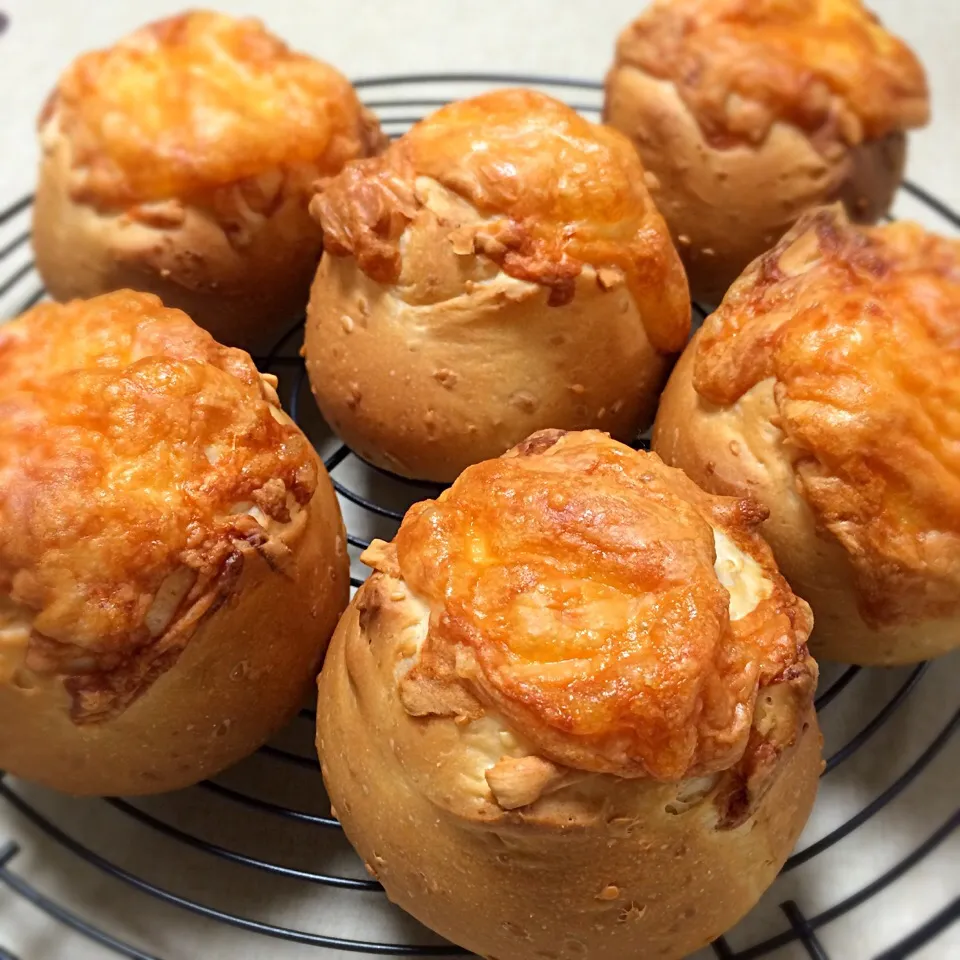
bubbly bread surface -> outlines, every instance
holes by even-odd
[[[720,309],[708,319],[695,349],[694,388],[703,399],[722,408],[732,405],[759,384],[772,379],[779,427],[802,494],[812,509],[818,526],[845,547],[855,573],[862,616],[873,628],[955,615],[960,605],[960,241],[939,238],[908,222],[861,230],[850,225],[839,208],[827,208],[806,216],[774,249],[754,263],[730,291]]]
[[[379,135],[376,122],[365,113],[349,81],[329,65],[291,50],[254,19],[235,19],[219,13],[194,11],[149,24],[107,49],[82,55],[65,71],[41,118],[41,126],[54,116],[71,142],[78,198],[119,205],[187,197],[219,186],[306,164],[322,175],[335,173],[348,159],[368,154]]]
[[[574,770],[676,781],[730,769],[747,759],[746,779],[761,780],[808,719],[817,670],[804,645],[812,623],[807,605],[793,596],[755,530],[765,514],[750,502],[706,495],[682,474],[595,431],[568,434],[544,430],[501,458],[471,467],[435,501],[419,503],[409,510],[394,544],[370,550],[364,557],[383,575],[403,584],[429,611],[429,625],[402,666],[400,700],[418,716],[455,714],[472,700],[500,716],[541,757]],[[760,736],[758,698],[775,686],[780,690]]]
[[[860,0],[658,0],[619,37],[618,63],[639,68],[657,78],[670,81],[701,126],[708,141],[721,148],[763,141],[776,121],[785,121],[827,142],[839,139],[850,146],[926,124],[929,114],[928,90],[923,67],[905,43],[887,31]]]
[[[552,305],[567,303],[574,296],[575,282],[586,264],[596,269],[600,286],[626,282],[639,307],[651,342],[664,353],[680,350],[689,332],[689,300],[683,271],[665,225],[649,195],[641,163],[629,141],[614,130],[586,121],[567,105],[530,90],[504,90],[452,104],[420,122],[379,157],[350,163],[315,196],[310,209],[324,230],[325,250],[336,256],[353,256],[367,275],[384,284],[396,284],[402,275],[404,231],[426,204],[442,212],[452,226],[449,239],[458,255],[484,254],[510,276],[550,288]]]
[[[287,523],[310,501],[318,481],[318,464],[303,435],[281,414],[273,386],[260,378],[247,353],[221,346],[179,311],[167,309],[152,295],[122,291],[86,301],[40,305],[0,330],[0,516],[5,535],[0,543],[0,593],[4,594],[2,621],[24,632],[26,668],[69,676],[76,720],[93,719],[135,695],[179,652],[181,639],[223,599],[242,568],[239,543],[270,552],[273,565],[283,567],[285,547],[274,542],[270,532]]]

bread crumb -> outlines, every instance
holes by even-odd
[[[486,771],[485,778],[498,805],[505,810],[512,810],[534,803],[551,786],[562,778],[562,773],[554,764],[535,756],[528,756],[519,759],[505,758]]]
[[[646,905],[640,906],[632,901],[629,906],[620,911],[618,918],[618,923],[637,921],[643,918],[647,911]]]
[[[623,272],[616,268],[603,267],[597,270],[597,278],[598,286],[603,290],[609,290],[625,282],[625,277]]]

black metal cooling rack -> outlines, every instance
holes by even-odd
[[[303,365],[297,354],[302,332],[302,318],[259,365],[280,375],[286,407],[320,449],[345,508],[353,553],[366,547],[371,535],[390,536],[408,504],[441,488],[401,480],[364,465],[325,430],[310,397]],[[271,923],[214,906],[139,875],[97,850],[43,812],[29,789],[0,775],[0,796],[38,832],[115,883],[193,915],[275,941],[269,956],[276,956],[277,940],[332,950],[372,955],[447,956],[464,952],[441,942],[413,944],[353,939]],[[510,85],[535,86],[564,97],[589,117],[599,114],[602,84],[561,78],[471,74],[420,75],[363,79],[356,83],[391,135],[396,136],[431,109],[482,88]],[[929,857],[960,827],[959,807],[894,865],[852,894],[808,916],[793,897],[778,903],[783,918],[779,932],[735,949],[725,937],[712,946],[720,960],[755,960],[797,943],[812,960],[831,960],[819,936],[825,927],[877,897]],[[130,819],[169,842],[169,858],[198,854],[220,861],[226,869],[240,869],[370,897],[383,896],[379,883],[343,871],[319,872],[293,868],[268,857],[254,856],[214,841],[148,811],[144,806],[113,798],[102,800],[117,816]],[[931,735],[920,755],[873,799],[789,859],[783,873],[789,873],[826,853],[912,788],[936,789],[920,781],[924,773],[949,744],[960,726],[959,709]],[[102,947],[105,954],[141,960],[168,960],[110,934],[93,919],[57,902],[16,871],[19,843],[0,839],[0,883],[47,916]],[[30,236],[26,221],[33,199],[27,196],[0,213],[0,228],[10,237],[0,248],[0,264],[6,275],[0,282],[0,299],[4,302],[30,290],[6,312],[13,316],[40,301],[46,292],[38,285],[28,251]],[[335,836],[340,826],[328,813],[312,813],[227,785],[222,777],[192,789],[256,818],[261,830],[289,823]],[[823,776],[829,776],[863,749],[917,692],[933,667],[924,663],[903,673],[902,684],[892,687],[883,705],[828,757]],[[876,955],[875,960],[901,960],[926,946],[960,918],[960,897],[956,897],[900,940]],[[831,708],[865,671],[855,666],[836,673],[816,700],[826,730],[830,725]],[[263,760],[287,765],[317,778],[313,791],[321,792],[316,758],[271,743],[259,751]],[[918,186],[905,182],[903,191],[951,230],[960,230],[960,216]],[[304,709],[300,722],[312,724],[314,712]],[[0,945],[0,960],[18,959]],[[820,803],[830,803],[829,790],[823,788]],[[354,587],[363,582],[360,575],[351,577]]]

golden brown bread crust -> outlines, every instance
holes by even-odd
[[[51,296],[62,301],[128,288],[156,294],[166,305],[183,310],[221,341],[261,354],[271,349],[304,306],[323,241],[306,210],[303,192],[314,177],[309,170],[266,176],[255,182],[217,189],[219,213],[214,216],[207,207],[173,200],[139,206],[136,213],[104,214],[89,205],[75,202],[70,195],[71,147],[53,125],[45,134],[40,176],[33,212],[33,241],[37,267]]]
[[[185,310],[219,339],[257,351],[267,350],[303,308],[323,241],[305,207],[315,178],[336,173],[347,160],[371,154],[386,144],[375,118],[363,108],[348,81],[327,65],[292,52],[256,22],[196,11],[145,27],[106,50],[82,56],[65,73],[39,120],[43,158],[34,213],[34,242],[39,270],[52,294],[61,301],[129,287],[157,293],[165,303]]]
[[[627,441],[649,424],[670,360],[663,351],[681,348],[690,328],[689,300],[679,261],[643,183],[643,171],[627,141],[581,119],[566,106],[530,91],[506,91],[442,109],[393,145],[383,158],[351,164],[314,199],[312,208],[324,227],[327,253],[318,270],[308,311],[305,351],[313,390],[326,420],[360,456],[398,474],[450,482],[470,463],[497,456],[535,430],[551,427],[602,429]]]
[[[449,105],[420,122],[378,158],[350,163],[339,177],[327,183],[310,205],[323,230],[328,252],[336,256],[354,256],[363,271],[383,284],[397,283],[402,271],[401,236],[424,202],[417,194],[417,177],[429,178],[473,206],[475,223],[461,223],[452,241],[458,254],[483,253],[511,276],[550,288],[552,306],[568,303],[575,293],[575,280],[585,266],[622,275],[638,306],[651,344],[664,353],[679,352],[689,335],[689,311],[682,268],[644,182],[643,170],[628,142],[616,131],[588,122],[563,103],[531,90],[499,91]]]
[[[581,473],[584,458],[617,455],[619,447],[604,437],[547,431],[497,463],[515,482],[511,497],[472,468],[442,503],[419,508],[394,544],[375,543],[364,557],[376,567],[340,622],[319,680],[318,749],[331,803],[346,832],[391,899],[446,937],[480,955],[516,960],[565,955],[625,960],[647,955],[679,959],[720,935],[754,904],[788,855],[812,806],[822,760],[811,694],[816,671],[803,646],[808,614],[802,602],[791,599],[737,503],[706,497],[649,456],[625,451],[623,468],[640,487],[673,481],[674,491],[637,492],[608,464]],[[598,754],[613,741],[581,733],[612,728],[593,695],[616,670],[612,655],[590,650],[591,642],[634,655],[619,675],[629,688],[639,672],[636,639],[650,628],[616,605],[620,588],[634,605],[648,585],[655,605],[665,608],[666,572],[692,580],[692,604],[711,592],[707,516],[748,550],[770,579],[772,593],[738,621],[748,635],[750,619],[776,622],[791,605],[797,621],[779,666],[762,639],[755,642],[741,709],[754,730],[739,755],[714,753],[714,773],[687,779],[668,736],[655,744],[662,752],[646,760],[677,778],[654,779],[635,763],[625,777],[596,771]],[[613,694],[624,735],[618,746],[635,745],[647,698],[682,715],[686,676],[698,675],[707,715],[716,704],[710,697],[729,677],[722,668],[691,658],[669,667],[671,643],[679,642],[676,625],[647,633],[649,683],[640,697]],[[484,505],[472,529],[460,527],[458,510],[481,487],[502,509],[501,523],[492,522],[492,505]],[[499,683],[506,671],[484,671],[499,652],[508,656],[522,687]],[[550,684],[580,669],[572,681],[579,698],[563,702]],[[689,525],[686,539],[656,506],[680,508]],[[605,527],[584,512],[606,506],[617,518]],[[469,620],[475,636],[465,643],[454,619]],[[479,579],[468,600],[461,588],[471,568]],[[583,740],[562,763],[553,748]],[[511,697],[536,703],[534,711],[513,709]],[[567,597],[564,615],[550,610],[561,592]],[[509,638],[501,632],[512,613],[517,630]],[[446,577],[434,568],[444,555],[452,572]],[[564,729],[546,738],[549,723],[559,718]],[[768,678],[755,701],[745,690]],[[577,569],[577,538],[588,558]],[[659,548],[660,571],[645,557]],[[564,507],[545,503],[552,496],[568,498]],[[425,672],[447,659],[438,677]],[[544,640],[558,629],[555,651]],[[563,481],[580,481],[572,496]],[[496,579],[512,583],[506,597]],[[446,584],[452,596],[436,600]]]
[[[776,122],[786,122],[824,143],[837,138],[851,146],[927,124],[929,117],[928,89],[923,68],[906,44],[886,30],[859,0],[658,0],[618,38],[617,61],[672,83],[714,147],[762,143]]]
[[[857,662],[906,662],[940,654],[956,646],[955,625],[960,593],[960,485],[952,411],[960,404],[960,374],[955,347],[960,321],[960,243],[936,237],[909,223],[858,231],[836,207],[810,215],[739,280],[680,363],[665,394],[654,435],[655,449],[707,488],[725,494],[755,496],[772,512],[764,530],[794,588],[812,602],[817,620],[813,643],[825,656]]]
[[[749,263],[776,242],[807,209],[839,199],[857,222],[874,223],[888,210],[905,167],[905,130],[927,123],[929,106],[923,69],[901,41],[887,33],[857,0],[796,0],[774,3],[739,0],[670,0],[654,5],[620,36],[616,60],[607,77],[604,118],[633,139],[650,174],[651,193],[668,223],[688,273],[694,297],[715,304]]]
[[[165,689],[153,702],[181,699],[173,719],[185,726],[220,704],[231,704],[224,731],[203,749],[222,766],[244,754],[286,718],[317,662],[348,590],[342,525],[332,489],[306,439],[280,410],[273,384],[259,375],[247,355],[217,344],[180,312],[166,309],[151,295],[122,291],[92,301],[40,306],[0,329],[0,520],[6,533],[0,546],[0,633],[2,637],[0,715],[24,744],[0,742],[3,768],[78,792],[112,791],[117,782],[130,791],[169,789],[212,772],[186,754],[171,768],[163,755],[114,770],[106,753],[140,750],[115,730],[134,736],[138,722],[149,722],[158,731],[169,726],[139,707],[135,723],[123,718],[163,680]],[[236,694],[217,691],[235,667],[245,672],[250,643],[273,650],[275,662],[253,654],[268,697],[249,717],[238,715]],[[270,620],[251,605],[274,602],[254,579],[272,580],[286,632],[262,637],[248,626],[231,636],[239,607],[263,629]],[[180,661],[232,663],[228,669],[189,678]],[[186,656],[200,637],[197,657]]]
[[[397,570],[412,590],[432,606],[434,619],[417,664],[404,681],[463,685],[521,729],[543,756],[577,769],[672,781],[728,769],[744,751],[758,694],[769,685],[784,682],[796,689],[800,716],[806,713],[816,674],[803,644],[811,626],[809,612],[782,581],[761,538],[753,531],[764,518],[749,501],[725,501],[703,493],[681,473],[664,467],[656,456],[637,452],[596,432],[563,434],[547,431],[501,458],[472,466],[436,500],[416,504],[408,511],[396,539]],[[715,572],[715,529],[760,563],[769,590],[747,617],[730,619],[730,596]]]
[[[649,343],[635,303],[622,282],[603,290],[592,267],[577,276],[575,298],[563,307],[548,306],[549,293],[539,286],[509,277],[484,257],[471,257],[468,264],[451,249],[438,214],[425,208],[408,236],[400,285],[385,288],[365,275],[352,258],[323,257],[310,300],[305,338],[306,363],[314,395],[327,422],[359,456],[396,474],[447,482],[472,463],[498,455],[531,432],[560,423],[570,428],[599,427],[627,441],[651,421],[671,362]]]

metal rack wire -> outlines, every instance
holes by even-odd
[[[355,552],[367,546],[372,533],[389,536],[409,503],[438,492],[439,487],[402,481],[369,467],[327,433],[310,398],[303,365],[297,354],[302,329],[302,319],[259,364],[279,375],[287,408],[321,450],[348,518],[349,543]],[[0,775],[0,797],[41,834],[107,877],[149,898],[250,934],[315,947],[369,955],[446,956],[464,952],[441,942],[414,944],[352,939],[263,921],[214,906],[139,875],[84,842],[43,812],[22,786]],[[598,114],[600,84],[561,78],[468,74],[422,75],[363,79],[356,83],[393,137],[429,110],[476,89],[504,85],[531,85],[565,97],[588,116]],[[812,960],[830,960],[818,932],[877,896],[924,861],[960,827],[958,808],[908,854],[876,878],[830,906],[807,917],[794,897],[778,903],[785,922],[777,933],[736,949],[723,937],[712,946],[720,960],[753,960],[798,943]],[[188,849],[235,869],[377,898],[383,889],[374,881],[357,876],[300,869],[236,850],[178,825],[134,803],[111,797],[103,801],[116,814],[169,841],[171,858]],[[823,855],[877,815],[916,783],[953,739],[960,725],[957,709],[904,771],[870,802],[791,857],[783,870],[787,874]],[[103,948],[106,954],[142,960],[167,960],[112,935],[94,921],[49,898],[15,869],[20,848],[15,840],[0,842],[0,884],[50,917]],[[0,243],[0,303],[15,299],[8,314],[19,313],[43,299],[28,255],[29,231],[25,222],[33,199],[27,196],[0,213],[0,227],[10,239]],[[282,822],[336,837],[340,826],[328,813],[308,812],[240,790],[217,779],[192,788],[259,820],[265,831]],[[934,667],[923,664],[907,672],[875,713],[859,722],[856,732],[828,755],[824,775],[827,779],[868,745],[907,704]],[[914,931],[878,955],[877,960],[909,957],[960,919],[960,896],[918,925]],[[817,709],[828,728],[832,708],[866,671],[853,667],[838,672],[817,697]],[[260,751],[262,758],[316,776],[315,792],[322,790],[315,758],[272,743]],[[960,230],[960,217],[921,188],[907,182],[903,190],[952,230]],[[310,724],[315,719],[312,710],[303,710],[299,722]],[[18,959],[0,946],[0,960]],[[822,792],[822,802],[829,803],[829,780]],[[361,572],[354,570],[353,586],[362,583]]]

